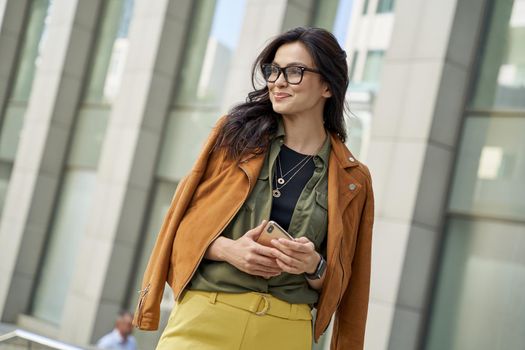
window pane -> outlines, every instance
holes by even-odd
[[[172,111],[168,117],[160,158],[157,170],[157,175],[162,178],[174,181],[178,181],[188,173],[202,148],[204,142],[207,138],[218,118],[217,112],[187,111]]]
[[[525,252],[525,225],[498,222],[487,220],[473,220],[454,218],[449,221],[442,266],[440,274],[427,346],[428,350],[463,350],[522,349],[525,342],[525,333],[522,328],[525,323]]]
[[[31,3],[30,10],[22,44],[15,73],[13,87],[8,98],[5,110],[0,112],[5,114],[0,115],[0,161],[7,161],[1,171],[0,180],[0,213],[4,202],[11,170],[17,150],[28,101],[30,95],[35,72],[39,61],[40,49],[44,40],[51,4],[51,0],[36,0]]]
[[[133,8],[134,0],[112,0],[106,2],[104,17],[95,49],[94,59],[89,78],[88,86],[84,102],[97,104],[106,103],[111,103],[115,97],[120,86],[120,82],[127,55],[128,45],[128,30]]]
[[[338,8],[339,0],[329,0],[321,1],[317,0],[315,10],[311,25],[317,27],[324,28],[328,30],[332,30],[336,17],[338,13]]]
[[[371,51],[368,51],[365,65],[363,75],[362,82],[368,84],[373,88],[377,88],[379,83],[381,73],[383,57],[384,57],[384,51],[380,50],[375,50]]]
[[[108,121],[110,110],[104,106],[97,108],[93,106],[82,107],[78,112],[77,122],[70,148],[68,163],[69,166],[74,166],[87,167],[95,169],[97,166]]]
[[[343,49],[346,45],[346,41],[350,23],[353,4],[353,0],[339,0],[336,16],[333,24],[332,31],[334,35],[337,39]]]
[[[355,72],[357,61],[359,56],[359,52],[356,50],[355,50],[352,56],[352,60],[349,72],[349,81],[353,81],[354,79]]]
[[[29,20],[24,37],[23,45],[21,50],[20,61],[18,65],[13,92],[12,91],[11,100],[28,102],[30,92],[40,53],[41,43],[44,36],[45,28],[49,20],[50,0],[35,0],[31,5]]]
[[[449,211],[478,215],[484,215],[521,220],[525,219],[525,137],[525,118],[509,117],[481,117],[473,115],[467,118],[459,151],[459,156],[453,181],[452,192],[449,207]]]
[[[310,23],[311,26],[323,28],[332,32],[342,47],[344,47],[352,11],[352,0],[317,0],[313,18]]]
[[[365,15],[366,15],[368,10],[369,0],[364,0],[363,3],[362,14]]]
[[[348,139],[346,143],[348,147],[355,156],[362,160],[365,159],[370,139],[370,127],[372,115],[371,115],[370,111],[364,110],[353,110],[353,113],[348,117],[347,121]]]
[[[515,109],[525,109],[525,0],[517,0],[513,1],[494,1],[489,29],[480,66],[479,79],[471,104],[473,108],[487,109],[493,107]]]
[[[60,196],[55,220],[52,226],[52,234],[46,252],[46,257],[43,264],[38,287],[35,297],[32,314],[38,318],[54,323],[59,324],[62,314],[65,299],[74,268],[74,264],[80,242],[83,232],[82,228],[86,227],[88,217],[86,214],[91,210],[92,196],[96,181],[96,175],[93,171],[68,171],[65,177]]]
[[[7,190],[7,185],[8,185],[12,167],[11,163],[7,162],[4,162],[0,160],[0,218],[2,213],[3,205],[4,203]]]
[[[4,117],[2,128],[0,131],[0,159],[14,162],[14,160],[18,146],[19,139],[23,124],[25,112],[27,107],[26,103],[18,103],[12,102],[8,104]]]
[[[232,0],[202,1],[196,3],[196,13],[193,19],[189,32],[188,44],[183,58],[175,93],[175,106],[193,106],[220,107],[224,91],[224,83],[227,79],[231,60],[239,39],[245,6],[245,0]]]
[[[392,12],[394,8],[394,0],[379,0],[377,9],[377,13],[385,13]]]

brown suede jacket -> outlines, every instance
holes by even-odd
[[[229,160],[223,151],[212,151],[219,129],[224,121],[223,116],[212,132],[191,171],[179,184],[164,220],[143,278],[142,288],[134,318],[134,326],[144,330],[157,330],[159,323],[160,305],[166,281],[170,285],[177,300],[191,279],[211,242],[217,238],[239,210],[253,188],[264,161],[264,154],[247,156],[240,161]],[[370,174],[367,167],[356,160],[344,144],[334,135],[330,135],[332,148],[329,160],[328,187],[327,271],[317,307],[317,316],[314,328],[314,336],[317,341],[329,324],[331,317],[335,313],[331,349],[346,350],[362,349],[368,308],[371,261],[372,228],[374,217],[374,202]]]

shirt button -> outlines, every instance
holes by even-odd
[[[354,191],[356,189],[356,185],[352,183],[353,184],[351,184],[348,186],[351,191]]]
[[[355,160],[355,158],[351,157],[347,158],[350,160],[348,161],[354,162]]]
[[[315,172],[319,173],[322,172],[322,168],[317,167],[315,170]]]
[[[278,141],[282,144],[284,141],[285,140],[281,139]]]

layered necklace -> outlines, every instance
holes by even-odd
[[[298,163],[285,173],[283,174],[280,158],[279,154],[277,157],[277,161],[279,176],[277,175],[277,171],[275,172],[276,182],[275,188],[272,192],[273,197],[278,198],[282,195],[280,190],[284,188],[304,167],[314,156],[312,155],[307,155],[302,158]],[[287,179],[284,178],[291,173],[293,174]]]

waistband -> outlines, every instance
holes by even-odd
[[[311,320],[312,318],[310,306],[307,304],[292,304],[274,297],[270,294],[253,292],[247,293],[235,293],[213,292],[190,290],[186,290],[183,296],[183,298],[199,295],[208,298],[211,304],[221,303],[253,313],[258,316],[269,315],[291,320]]]

